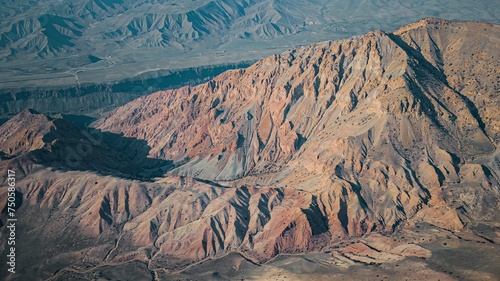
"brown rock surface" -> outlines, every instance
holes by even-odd
[[[180,163],[179,167],[168,173],[222,181],[292,187],[310,192],[324,218],[331,236],[359,235],[375,229],[390,231],[403,221],[414,217],[432,222],[451,230],[460,230],[464,225],[456,211],[447,204],[446,191],[455,186],[469,186],[464,181],[482,183],[476,194],[487,190],[498,197],[498,166],[494,152],[498,143],[499,98],[497,73],[499,68],[499,26],[483,23],[450,22],[438,19],[425,19],[392,33],[372,32],[364,36],[336,42],[326,42],[300,48],[263,60],[244,70],[230,71],[203,85],[156,93],[129,103],[98,123],[99,128],[146,140],[152,148],[150,155]],[[496,205],[486,196],[474,196],[475,200],[490,201],[478,205]],[[469,172],[469,165],[475,165],[483,172]],[[462,60],[474,56],[475,61],[464,64]],[[481,94],[475,95],[469,93],[473,86]],[[471,164],[481,158],[482,164]]]
[[[303,47],[260,61],[248,68],[227,72],[202,85],[160,92],[136,100],[116,110],[108,117],[97,121],[97,129],[148,143],[149,157],[165,160],[165,175],[146,182],[101,175],[94,172],[54,171],[39,161],[19,177],[19,191],[23,197],[23,227],[28,233],[26,245],[36,244],[39,236],[60,246],[49,253],[55,258],[49,260],[41,253],[29,263],[42,276],[65,276],[70,273],[86,274],[96,268],[139,262],[156,276],[232,252],[238,252],[250,262],[263,263],[279,254],[318,251],[351,237],[369,237],[363,241],[342,245],[331,253],[332,263],[347,268],[352,264],[390,263],[416,257],[426,259],[433,255],[425,247],[408,243],[394,243],[386,236],[411,229],[420,224],[436,227],[445,233],[469,232],[496,247],[495,224],[500,201],[499,106],[498,83],[500,26],[485,23],[453,22],[435,19],[426,19],[390,34],[375,30],[361,37]],[[31,151],[47,146],[43,137],[53,121],[23,112],[35,121],[20,129],[12,125],[27,119],[20,115],[0,128],[16,138],[1,151],[13,158],[1,164],[7,167]],[[427,269],[422,261],[418,266],[436,276],[444,275]],[[99,144],[94,152],[114,149]],[[475,60],[464,63],[472,54]]]

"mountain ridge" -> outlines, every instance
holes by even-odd
[[[86,169],[75,171],[56,170],[41,163],[34,163],[18,180],[19,191],[23,196],[23,216],[30,220],[21,226],[62,246],[51,251],[57,258],[50,262],[41,254],[28,265],[47,278],[65,278],[99,272],[103,266],[115,267],[139,261],[156,279],[186,272],[211,259],[222,260],[227,253],[238,253],[248,261],[263,264],[282,254],[326,253],[333,264],[349,267],[353,264],[376,265],[417,258],[429,266],[441,248],[425,244],[433,240],[460,243],[464,240],[487,244],[484,249],[496,249],[500,243],[498,210],[500,203],[499,105],[498,84],[493,75],[500,62],[497,44],[500,26],[491,24],[425,19],[394,33],[376,31],[354,38],[305,46],[263,59],[245,69],[230,70],[201,85],[158,92],[126,104],[95,123],[96,130],[114,135],[115,139],[105,141],[106,149],[120,151],[130,159],[155,159],[165,161],[151,167],[149,183],[133,177],[127,179]],[[37,245],[35,237],[22,236],[28,248]],[[0,126],[0,130],[14,127],[19,117]],[[14,159],[0,163],[5,167],[22,157],[7,151]],[[466,64],[460,63],[464,52],[475,57]],[[67,226],[57,234],[51,233],[63,225]],[[7,202],[3,192],[0,202]],[[477,276],[488,273],[476,270]]]
[[[204,0],[174,2],[170,1],[94,1],[80,0],[69,3],[49,0],[39,1],[24,0],[16,2],[4,1],[2,16],[5,20],[0,25],[0,59],[3,63],[0,74],[7,88],[24,87],[17,83],[22,76],[24,82],[36,87],[50,84],[65,87],[74,86],[82,82],[100,83],[110,81],[117,81],[135,76],[138,72],[130,72],[130,67],[142,71],[153,71],[161,64],[165,70],[178,68],[179,63],[185,68],[211,66],[215,60],[218,64],[233,64],[243,61],[260,59],[287,49],[324,40],[344,38],[365,33],[376,28],[391,31],[404,24],[430,15],[452,19],[475,20],[498,22],[496,15],[500,8],[498,4],[483,0],[474,1],[468,0],[440,5],[428,0],[423,0],[407,5],[397,1],[356,1],[349,3],[338,1],[272,1],[268,0],[248,1]],[[48,74],[58,78],[46,81]]]
[[[178,95],[184,95],[197,90],[198,89],[199,89],[204,92],[207,88],[208,90],[209,91],[217,91],[217,88],[226,87],[226,88],[230,88],[233,86],[226,86],[222,84],[225,82],[221,82],[226,78],[223,76],[227,76],[231,77],[230,74],[226,73],[216,78],[215,78],[213,82],[210,82],[201,86],[193,88],[192,87],[182,88],[178,91],[182,91]],[[237,79],[243,79],[247,81],[252,81],[249,85],[253,85],[252,84],[254,80],[259,78],[254,78],[251,74],[246,77],[244,75],[245,71],[248,71],[250,74],[253,71],[261,71],[261,73],[265,73],[265,69],[266,68],[260,68],[260,69],[255,65],[251,66],[248,70],[243,71],[239,70],[233,71],[233,73],[239,73],[240,74],[236,74]],[[441,83],[445,84],[444,87],[448,86],[446,81],[439,81],[442,80],[442,74],[437,73],[437,75],[435,75],[437,70],[433,69],[429,69],[428,65],[424,65],[424,67],[420,70],[418,71],[426,71],[431,73],[424,73],[422,74],[431,77],[435,76],[433,77],[435,78],[431,78],[437,80],[436,83]],[[398,73],[403,76],[403,77],[395,79],[394,79],[390,81],[391,85],[387,85],[388,88],[390,86],[395,87],[399,87],[401,82],[402,83],[406,83],[400,79],[404,79],[404,74],[406,70],[404,65],[399,65],[400,70],[396,70],[394,71],[399,71]],[[222,116],[220,111],[217,111],[218,109],[213,110],[210,108],[212,107],[212,103],[218,103],[226,97],[223,96],[217,96],[219,97],[213,99],[213,101],[207,101],[206,104],[208,104],[207,107],[206,111],[210,110],[215,111],[214,116],[219,115],[216,117]],[[120,129],[120,124],[116,124],[112,123],[112,121],[106,119],[102,119],[99,126],[103,127],[104,129],[106,126],[106,122],[111,122],[111,125],[108,125],[108,127],[113,127],[113,130],[125,132],[126,134],[126,129],[124,130]],[[280,84],[270,86],[275,88],[278,87],[283,87],[283,91],[287,92],[292,92],[296,90],[297,86],[301,87],[305,87],[299,83],[296,87],[290,87],[292,85],[286,85],[282,83]],[[142,100],[146,100],[151,107],[155,107],[156,105],[150,102],[153,98],[145,98],[128,104],[127,106],[122,108],[121,110],[127,111],[129,106],[130,107],[134,106],[134,104],[139,104]],[[289,106],[293,105],[294,101],[295,98],[300,98],[300,91],[302,90],[298,88],[297,92],[299,96],[295,97],[293,96],[293,92],[292,94],[288,93],[285,95],[289,95],[291,96],[287,97],[289,100],[285,101],[289,104],[279,105],[283,108],[288,105]],[[273,65],[282,63],[282,62],[277,60],[275,55],[274,57],[262,61],[257,64],[258,65],[264,64]],[[355,106],[356,101],[355,101],[351,98],[349,98],[350,100],[345,101],[349,104],[343,105],[347,107],[347,111],[351,111]],[[317,94],[314,93],[314,87],[312,86],[310,82],[308,86],[310,88],[303,91],[305,96],[309,95],[313,96]],[[166,96],[170,94],[168,93],[172,93],[177,94],[176,90],[172,91],[168,91],[164,93],[166,94],[159,93],[155,94],[155,98],[159,99],[162,96]],[[400,53],[402,54],[400,55],[407,56],[409,61],[410,62],[406,62],[406,64],[411,63],[415,61],[415,58],[413,58],[413,54]],[[462,102],[459,100],[463,99],[465,100],[463,101],[466,105],[465,107],[469,106],[468,103],[471,103],[464,99],[467,98],[460,95],[457,102]],[[273,116],[272,121],[278,122],[279,124],[277,125],[283,125],[284,123],[283,124],[284,119],[280,120],[276,120],[280,118],[278,118]],[[280,81],[288,81],[286,80],[289,77],[283,76],[279,79],[275,79],[273,80],[277,82],[275,83],[280,83]],[[300,69],[306,65],[305,63],[307,63],[307,59],[302,62],[299,62],[303,64],[304,65],[294,65],[294,67]],[[393,44],[395,48],[399,48],[399,51],[403,53],[404,49],[400,47],[395,43],[390,43]],[[284,54],[290,54],[288,55],[282,55],[284,56],[288,56],[291,58],[286,58],[293,60],[293,52],[288,53],[288,52]],[[329,102],[333,102],[327,99],[331,99],[331,98],[327,96],[324,101],[325,105],[331,103]],[[153,143],[152,145],[153,149],[152,152],[153,154],[157,150],[161,148],[161,147],[157,148]],[[309,75],[309,81],[314,81],[314,79],[318,79],[313,75]],[[230,91],[230,89],[225,89],[221,90],[219,89],[217,94],[221,95],[220,94],[220,93],[226,91]],[[371,35],[369,34],[383,34],[385,33],[376,32],[372,32],[374,33],[369,33],[366,38],[370,37]],[[139,129],[145,133],[147,133],[139,124],[139,128],[134,128],[134,131],[135,130]],[[385,37],[384,35],[384,38],[379,39],[382,40],[390,40],[393,42],[389,36]],[[346,82],[342,81],[343,77],[341,77],[339,82],[340,86],[341,87],[342,87],[342,83]],[[314,67],[308,67],[310,68],[306,71],[317,71],[312,69]],[[426,98],[429,99],[438,100],[435,96],[433,97]],[[479,123],[483,123],[483,122],[480,118],[476,121]],[[351,65],[351,69],[352,69],[359,66],[353,65],[355,66]],[[420,101],[419,105],[420,104],[425,104],[422,102],[428,102],[427,100],[425,101]],[[303,132],[300,133],[304,134],[306,137],[308,132]],[[191,96],[195,96],[197,94],[195,93],[191,93]],[[380,82],[376,80],[371,83],[377,83]],[[269,92],[271,88],[268,88],[265,90]],[[140,117],[143,118],[151,118],[147,116],[143,116],[145,117]],[[296,136],[294,141],[297,141],[298,136]],[[385,109],[385,111],[389,109],[387,105]],[[200,103],[200,101],[196,99],[195,103],[196,102]],[[470,118],[474,119],[477,117],[472,116]],[[339,69],[338,73],[344,70],[340,69]],[[247,140],[251,137],[245,136]],[[349,42],[349,40],[347,41],[339,41],[341,42]],[[307,83],[303,77],[304,83]],[[285,89],[285,87],[289,87],[290,89]],[[477,111],[477,109],[473,109],[473,111]],[[157,157],[159,156],[157,155],[151,155]],[[440,103],[441,105],[445,105],[441,102]],[[183,108],[182,104],[181,106],[181,110]],[[285,63],[291,63],[289,62],[283,62]],[[235,78],[229,78],[234,80]],[[262,84],[265,81],[261,81]],[[452,91],[454,90],[452,89],[448,89]],[[172,97],[173,100],[176,97]],[[396,110],[396,107],[392,108]],[[444,110],[448,110],[445,107]],[[343,112],[344,115],[347,112]],[[181,149],[177,149],[178,152]],[[186,155],[189,157],[192,155]],[[402,63],[405,64],[404,60]],[[344,66],[339,66],[342,68]],[[132,110],[128,112],[133,112]],[[329,44],[327,43],[322,43],[325,44]],[[398,105],[393,105],[396,106],[400,106]],[[306,49],[309,47],[305,47]],[[273,75],[275,74],[271,74],[269,75]],[[273,79],[272,77],[269,79]],[[216,105],[214,106],[218,106],[220,105]],[[429,110],[431,109],[427,109],[425,110]],[[482,126],[484,127],[484,123]],[[496,135],[497,131],[495,131]],[[188,147],[188,149],[192,149],[190,148]],[[190,154],[194,154],[194,151],[193,153]],[[362,57],[361,54],[360,57]],[[241,89],[238,90],[241,91]],[[235,138],[234,135],[233,138]],[[369,40],[371,39],[366,39]],[[218,85],[221,84],[223,85]],[[147,106],[146,109],[147,111]],[[434,114],[436,113],[431,113]],[[296,123],[298,122],[293,122]]]

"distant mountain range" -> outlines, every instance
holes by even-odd
[[[287,50],[322,41],[342,39],[374,30],[392,31],[405,24],[430,16],[459,20],[477,20],[499,23],[500,3],[483,0],[476,1],[468,0],[436,3],[428,0],[406,3],[399,1],[305,1],[235,0],[150,1],[99,0],[43,1],[23,0],[19,1],[2,1],[0,11],[0,124],[26,108],[32,108],[44,114],[90,115],[99,118],[102,114],[139,96],[162,90],[205,82],[225,70],[248,66],[258,60]]]
[[[375,31],[348,39],[307,45],[265,58],[247,68],[228,71],[203,84],[159,92],[134,100],[93,123],[93,128],[79,128],[67,121],[26,110],[0,126],[2,140],[0,168],[17,170],[18,203],[19,273],[8,280],[235,280],[276,280],[288,276],[292,280],[357,280],[376,275],[399,279],[481,280],[500,276],[495,260],[500,259],[500,151],[500,104],[498,70],[500,66],[500,26],[482,22],[457,22],[428,17],[390,33]],[[6,204],[6,192],[0,191],[0,203]],[[5,226],[6,212],[2,212],[0,217]]]
[[[129,67],[142,72],[160,69],[178,69],[259,59],[291,48],[324,40],[338,39],[362,34],[373,29],[381,29],[391,31],[404,24],[428,16],[465,20],[479,20],[497,22],[500,11],[499,3],[488,1],[457,1],[437,3],[425,0],[409,3],[397,1],[286,1],[252,0],[142,1],[106,0],[37,1],[24,0],[20,1],[2,1],[0,32],[0,60],[3,65],[0,69],[0,89],[31,86],[54,85],[65,86],[88,82],[116,81],[134,76],[139,73],[123,70]],[[114,75],[108,75],[111,69],[116,70]]]

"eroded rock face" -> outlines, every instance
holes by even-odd
[[[390,34],[376,31],[356,38],[307,46],[262,60],[246,69],[229,71],[202,85],[155,93],[125,105],[97,123],[98,129],[145,141],[150,148],[149,157],[173,162],[165,176],[151,184],[100,176],[87,172],[56,172],[41,168],[21,179],[26,216],[51,211],[51,219],[64,218],[70,232],[78,230],[82,237],[98,239],[98,245],[83,245],[82,249],[92,250],[92,254],[84,254],[90,263],[119,263],[134,260],[146,261],[150,270],[176,269],[191,263],[236,250],[256,262],[265,261],[279,253],[301,252],[320,249],[336,241],[375,232],[388,233],[423,221],[450,231],[467,229],[469,222],[494,220],[499,206],[499,103],[497,71],[500,55],[496,46],[500,33],[499,26],[482,23],[465,23],[426,19]],[[368,254],[367,260],[398,260],[405,256],[429,257],[429,252],[417,246],[388,247],[383,255],[363,244],[356,244],[337,252],[357,258]],[[37,232],[54,238],[49,232],[60,223],[50,220]],[[34,140],[23,147],[39,146]],[[473,53],[476,60],[463,63]],[[12,151],[22,151],[15,144]],[[76,258],[84,252],[74,252]]]
[[[362,37],[336,42],[327,42],[305,47],[263,60],[246,69],[226,72],[210,82],[199,86],[157,93],[129,103],[98,123],[99,128],[147,140],[151,147],[150,156],[177,161],[189,161],[175,173],[217,180],[228,180],[280,170],[297,154],[317,154],[321,148],[308,149],[307,145],[320,140],[322,147],[352,138],[360,140],[362,134],[369,134],[368,149],[381,145],[383,140],[399,145],[398,150],[411,150],[418,145],[432,146],[434,143],[461,158],[469,158],[474,155],[494,152],[499,127],[495,125],[498,106],[485,107],[485,98],[494,105],[498,102],[498,79],[492,77],[498,66],[496,42],[499,27],[483,23],[457,23],[428,19],[391,34],[372,32]],[[466,57],[483,47],[478,41],[490,46],[482,51],[484,59],[465,64],[460,63],[459,49],[467,50]],[[481,95],[471,100],[470,88],[477,88]],[[474,79],[475,75],[494,79]]]
[[[373,32],[361,37],[337,42],[327,42],[305,47],[265,59],[244,70],[230,71],[203,85],[162,92],[131,102],[98,123],[99,128],[147,140],[152,148],[150,156],[172,160],[184,164],[170,173],[213,180],[237,180],[265,185],[273,184],[318,191],[318,196],[355,197],[356,212],[348,216],[357,222],[366,221],[364,225],[350,226],[346,222],[344,228],[348,233],[361,234],[376,225],[392,227],[415,214],[422,206],[444,203],[441,193],[444,186],[461,182],[464,175],[460,174],[461,165],[479,157],[490,157],[495,152],[498,138],[498,79],[490,79],[498,67],[498,48],[494,47],[500,30],[497,26],[484,23],[464,23],[427,19],[400,29],[392,34]],[[499,184],[491,170],[498,170],[497,165],[482,165],[490,177],[487,183],[495,185]],[[458,219],[446,220],[449,228],[458,229],[463,226]],[[462,63],[461,54],[468,58],[477,52],[482,54],[467,64]],[[469,92],[474,88],[481,92],[476,97]],[[328,190],[336,190],[331,195],[322,195]],[[449,215],[454,210],[442,210]]]

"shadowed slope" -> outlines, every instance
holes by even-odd
[[[23,201],[22,209],[28,218],[39,212],[54,219],[35,230],[28,224],[22,226],[56,240],[50,231],[59,225],[57,219],[65,218],[68,233],[79,231],[95,244],[82,245],[70,256],[84,259],[74,269],[54,264],[41,267],[43,256],[33,260],[32,267],[47,271],[46,276],[61,268],[56,275],[62,278],[69,272],[87,273],[85,267],[115,266],[131,262],[142,262],[156,276],[232,252],[237,252],[255,263],[265,262],[278,254],[333,249],[332,256],[342,264],[361,262],[366,264],[402,260],[405,255],[426,258],[433,254],[419,246],[395,245],[379,234],[411,233],[412,237],[420,237],[413,228],[422,225],[441,233],[471,237],[492,245],[500,242],[496,227],[500,199],[497,106],[486,107],[482,102],[496,104],[499,98],[488,79],[474,79],[475,72],[488,74],[499,62],[498,48],[486,49],[469,73],[452,51],[458,40],[465,46],[480,44],[493,46],[500,27],[483,23],[463,23],[426,19],[391,34],[377,31],[347,40],[318,43],[264,59],[244,70],[229,71],[202,85],[160,92],[133,101],[97,122],[97,129],[147,144],[149,156],[173,162],[162,178],[148,184],[95,175],[89,172],[54,172],[42,167],[19,178]],[[340,241],[368,235],[376,240],[343,245]],[[124,151],[134,145],[117,139],[109,142]],[[37,138],[29,138],[29,144],[15,147],[16,151],[30,148]],[[467,92],[472,83],[479,89],[476,96]],[[462,78],[447,73],[457,68]],[[68,253],[58,252],[58,260],[63,260]]]

